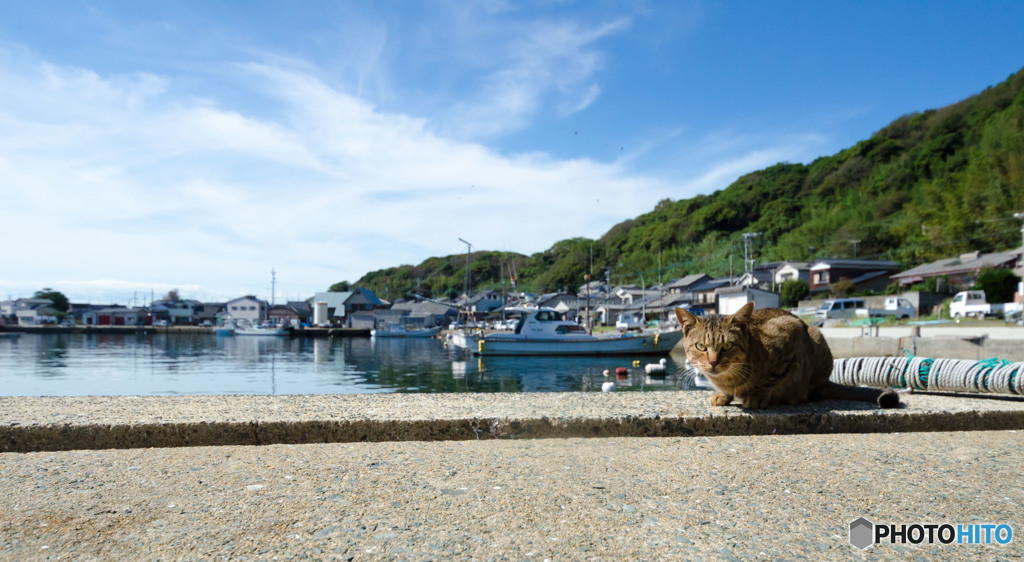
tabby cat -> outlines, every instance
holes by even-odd
[[[825,399],[873,401],[885,409],[899,406],[899,397],[894,391],[841,385],[829,381],[833,365],[831,352],[820,331],[788,312],[773,308],[754,310],[754,303],[748,303],[731,316],[718,315],[696,316],[683,309],[677,309],[677,316],[683,329],[685,352],[692,365],[702,372],[718,391],[708,399],[713,406],[726,406],[737,397],[745,408],[758,409],[781,404],[794,404]]]

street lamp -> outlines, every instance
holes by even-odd
[[[639,269],[631,265],[627,266],[631,268],[640,276],[642,285],[642,307],[643,323],[645,329],[646,327],[646,298],[645,281],[642,273]],[[627,265],[620,262],[619,265],[621,267]]]

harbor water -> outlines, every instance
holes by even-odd
[[[523,392],[600,391],[604,382],[615,382],[617,391],[647,391],[688,389],[693,379],[684,369],[684,357],[668,357],[666,375],[646,375],[644,365],[658,359],[649,357],[594,358],[478,357],[451,356],[439,339],[385,339],[363,338],[317,339],[270,337],[219,337],[203,334],[23,334],[17,338],[0,338],[0,396],[307,394],[408,392]],[[617,378],[614,374],[617,368],[627,368],[627,376]]]

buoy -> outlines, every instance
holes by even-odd
[[[634,360],[633,362],[633,366],[635,367],[639,367],[640,365],[640,361],[638,360]]]
[[[645,365],[645,372],[648,374],[664,374],[666,371],[666,364],[667,360],[663,357],[658,364],[649,364]]]
[[[628,375],[628,369],[625,367],[620,367],[616,368],[616,376],[619,377],[624,377]]]
[[[605,369],[603,372],[604,377],[609,377],[611,373],[610,372],[608,369]]]
[[[615,383],[613,382],[604,382],[602,385],[602,392],[613,392],[615,389]]]

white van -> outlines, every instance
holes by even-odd
[[[839,299],[832,299],[824,301],[820,307],[815,311],[815,319],[820,320],[836,318],[846,319],[855,317],[857,309],[861,309],[865,308],[865,300],[862,298],[841,298]]]

